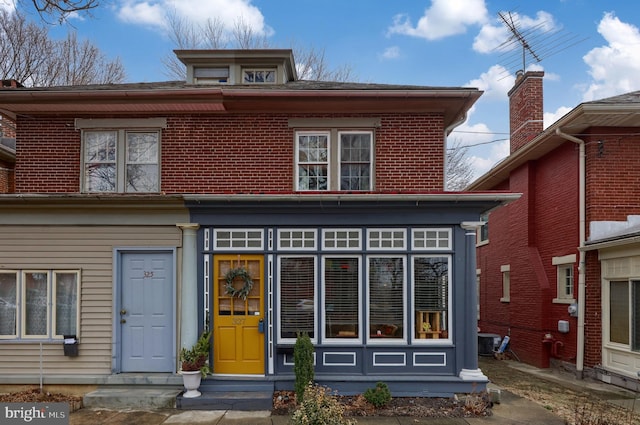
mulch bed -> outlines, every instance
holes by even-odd
[[[398,416],[443,418],[448,417],[474,417],[491,415],[491,402],[486,394],[469,395],[463,399],[455,398],[421,397],[395,397],[385,406],[377,408],[366,400],[362,395],[350,396],[334,396],[345,408],[344,416],[350,417],[377,416],[391,417]],[[295,393],[291,391],[276,391],[274,395],[272,415],[291,415],[296,408]]]
[[[56,393],[45,392],[40,392],[40,388],[33,388],[21,391],[3,394],[0,394],[0,402],[9,403],[46,403],[63,402],[69,404],[69,413],[74,412],[82,408],[82,397],[78,396],[68,395]]]

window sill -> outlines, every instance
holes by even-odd
[[[552,303],[557,304],[575,304],[576,302],[576,300],[572,298],[554,298],[552,301]]]
[[[486,240],[479,241],[476,243],[476,247],[479,247],[490,244],[488,239]]]
[[[505,303],[510,303],[510,298],[508,298],[502,297],[504,298],[500,298],[500,302]]]

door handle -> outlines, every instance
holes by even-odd
[[[124,318],[120,320],[121,325],[122,324],[126,323],[126,318],[125,320]]]
[[[264,324],[264,319],[260,319],[258,323],[258,332],[260,333],[264,333],[265,329]]]
[[[128,312],[124,309],[121,309],[120,311],[120,315],[124,315]]]

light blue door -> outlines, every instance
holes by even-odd
[[[163,252],[136,252],[122,254],[120,287],[121,295],[119,315],[116,319],[120,325],[121,347],[121,372],[174,372],[173,351],[173,276],[173,253]]]

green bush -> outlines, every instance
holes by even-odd
[[[364,396],[366,400],[377,408],[379,408],[385,405],[390,402],[392,398],[391,393],[387,385],[382,382],[378,382],[375,388],[370,388],[365,391]]]
[[[309,383],[304,390],[305,397],[293,414],[290,423],[293,425],[354,425],[358,422],[344,418],[344,408],[328,388]]]
[[[314,348],[310,338],[307,333],[298,333],[295,345],[294,346],[294,362],[295,384],[295,389],[297,402],[301,404],[304,399],[304,392],[308,385],[313,383],[314,379]]]

